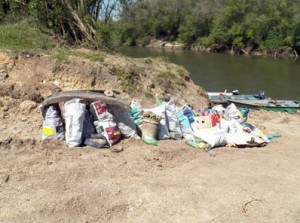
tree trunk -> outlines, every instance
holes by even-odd
[[[85,36],[88,41],[93,44],[98,48],[99,47],[97,42],[93,34],[95,32],[92,27],[88,26],[88,27],[85,26],[81,19],[78,15],[76,11],[74,10],[69,1],[70,0],[62,0],[63,3],[66,7],[70,13],[74,20],[75,25],[76,25],[82,34],[84,36]]]

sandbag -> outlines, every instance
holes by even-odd
[[[41,110],[43,118],[43,131],[42,140],[50,139],[63,140],[64,140],[65,136],[65,133],[64,124],[61,117],[61,113],[58,104],[54,104],[42,109]]]
[[[65,117],[66,131],[66,142],[69,147],[76,147],[81,145],[82,143],[83,124],[84,122],[86,110],[86,106],[87,105],[80,103],[80,99],[73,99],[67,102],[66,102],[64,106],[65,110],[64,117]]]

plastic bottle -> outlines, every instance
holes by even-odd
[[[184,142],[186,143],[186,144],[194,148],[200,149],[204,149],[208,146],[202,141],[198,141],[188,140]]]

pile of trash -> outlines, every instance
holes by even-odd
[[[64,103],[62,112],[58,103],[49,105],[41,108],[43,119],[43,140],[48,139],[65,140],[68,147],[75,147],[87,145],[99,148],[108,148],[116,144],[123,138],[130,138],[141,139],[146,143],[152,145],[157,145],[159,140],[173,139],[177,140],[184,139],[187,145],[201,149],[208,149],[226,145],[239,147],[254,146],[263,146],[267,144],[269,140],[260,129],[246,122],[250,110],[246,109],[239,110],[233,103],[225,108],[220,104],[210,109],[203,111],[193,109],[189,106],[178,107],[170,97],[166,97],[163,101],[159,101],[156,107],[149,109],[145,109],[138,100],[133,100],[129,110],[124,107],[103,103],[100,101],[89,102],[81,99],[75,98]]]

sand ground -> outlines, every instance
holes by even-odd
[[[300,136],[299,138],[300,115],[260,111],[251,111],[249,121],[263,129],[266,134],[281,133],[282,137],[272,140],[266,147],[241,149],[224,147],[205,152],[186,146],[183,141],[160,141],[158,147],[148,146],[141,141],[125,140],[121,142],[124,151],[114,154],[109,150],[98,150],[90,147],[74,149],[67,148],[64,143],[52,142],[43,143],[38,140],[29,140],[14,139],[10,142],[3,140],[0,149],[0,222],[7,222],[300,222]],[[5,131],[1,130],[1,136],[6,135]]]

